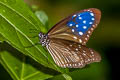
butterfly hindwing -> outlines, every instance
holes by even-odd
[[[100,20],[101,14],[101,13],[98,9],[90,8],[91,9],[86,9],[73,14],[70,16],[61,21],[57,24],[48,32],[48,36],[51,38],[56,38],[68,40],[80,43],[83,45],[85,45],[89,39],[90,36],[94,30],[97,26]]]
[[[50,39],[49,45],[51,46],[47,46],[47,48],[53,58],[53,59],[58,66],[66,68],[66,67],[71,68],[81,68],[85,66],[87,64],[94,62],[99,62],[101,59],[100,55],[95,51],[93,49],[89,48],[85,47],[87,46],[82,45],[79,43],[78,43],[71,41],[60,39]]]

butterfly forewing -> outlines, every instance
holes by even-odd
[[[49,38],[56,38],[68,40],[73,41],[78,43],[82,43],[80,44],[85,45],[89,39],[89,38],[93,31],[95,29],[99,22],[100,21],[101,13],[98,9],[90,8],[91,9],[86,9],[73,14],[70,16],[61,21],[52,28],[48,33]]]
[[[40,39],[40,43],[47,48],[53,59],[58,66],[65,68],[81,68],[85,66],[87,64],[89,64],[93,62],[99,62],[101,60],[101,56],[94,50],[85,46],[90,37],[90,36],[94,30],[97,26],[100,20],[101,14],[101,13],[98,9],[90,8],[91,9],[86,9],[73,14],[70,16],[61,21],[57,24],[51,29],[49,31],[47,34],[39,33]]]
[[[58,66],[66,68],[66,67],[71,68],[81,68],[85,66],[87,64],[94,62],[99,62],[101,59],[100,55],[95,51],[93,49],[85,47],[86,46],[79,44],[81,43],[78,43],[71,41],[61,39],[57,39],[53,38],[51,39],[50,40],[49,45],[47,47],[48,51],[49,51],[53,58],[53,59]]]

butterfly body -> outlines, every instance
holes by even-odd
[[[68,67],[69,68],[81,68],[85,66],[87,64],[94,62],[99,62],[101,59],[100,55],[97,52],[90,48],[88,48],[85,46],[88,40],[93,31],[96,27],[99,22],[101,15],[100,11],[98,9],[90,8],[91,9],[86,9],[79,12],[75,13],[70,16],[69,16],[57,24],[51,29],[49,31],[47,34],[40,33],[39,35],[40,39],[40,43],[47,48],[53,59],[57,65],[64,68]]]

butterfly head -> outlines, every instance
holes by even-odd
[[[39,38],[40,42],[42,45],[43,46],[47,46],[49,42],[48,36],[45,34],[41,32],[39,34]]]

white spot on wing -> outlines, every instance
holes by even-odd
[[[77,64],[74,65],[77,66]]]
[[[95,28],[95,25],[92,26]]]
[[[88,31],[89,34],[92,32]]]
[[[93,20],[95,20],[95,18],[90,18]]]
[[[79,19],[82,19],[82,17],[79,17]]]
[[[94,14],[92,13],[89,14],[92,16],[94,16]]]
[[[82,35],[83,35],[83,32],[80,31],[79,34]]]
[[[71,43],[70,46],[72,47]]]
[[[90,11],[89,9],[88,11]]]
[[[86,20],[84,20],[83,23],[86,24]]]
[[[72,29],[72,32],[74,32],[74,29]]]
[[[75,36],[72,38],[77,39],[77,37]]]
[[[91,30],[94,30],[92,27]]]
[[[69,26],[72,26],[74,24],[69,24]]]
[[[72,16],[75,17],[76,17],[76,13],[75,15]]]
[[[86,55],[84,52],[83,55]]]
[[[83,29],[86,29],[88,27],[84,26],[83,25]]]
[[[89,35],[86,36],[89,37]]]
[[[76,51],[78,51],[78,48],[76,48]]]
[[[80,26],[78,25],[77,23],[76,27]]]
[[[92,22],[89,22],[89,24],[92,24]]]
[[[84,39],[87,40],[87,38]]]
[[[79,39],[79,42],[82,43],[82,41],[83,40]]]

